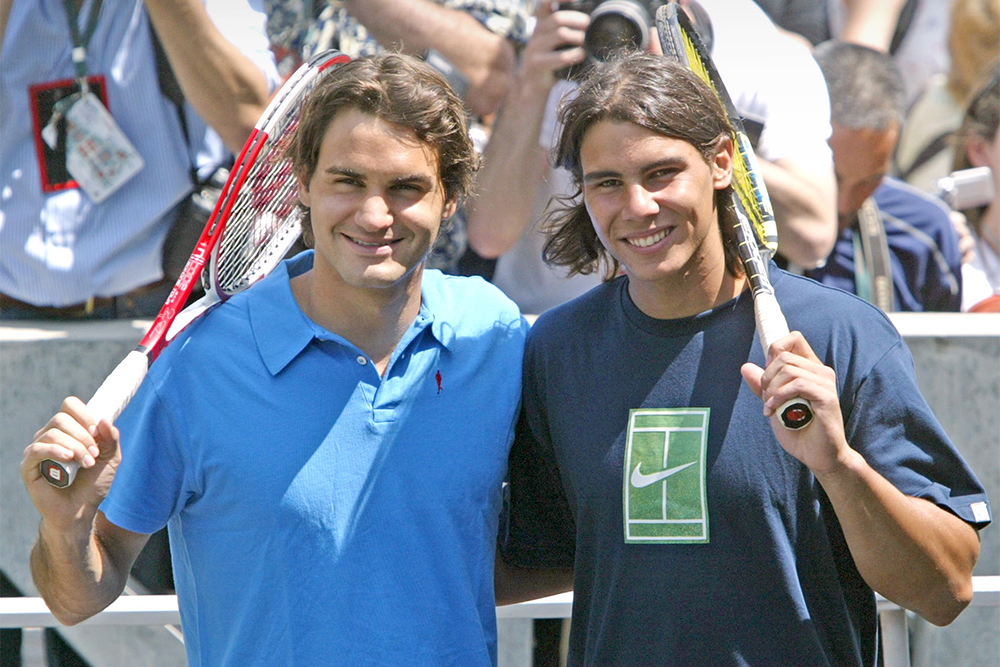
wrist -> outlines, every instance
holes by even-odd
[[[91,512],[82,512],[70,520],[56,522],[43,518],[39,525],[39,541],[51,549],[59,550],[76,549],[82,544],[89,543],[94,530],[94,522],[96,515],[96,509]]]
[[[868,464],[860,454],[845,443],[829,465],[822,467],[810,468],[816,478],[825,489],[835,485],[842,485],[863,476],[864,470],[868,468]]]

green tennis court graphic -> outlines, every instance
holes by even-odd
[[[632,409],[630,413],[625,452],[623,507],[625,539],[626,543],[705,543],[709,540],[705,477],[705,460],[709,408],[662,408],[658,409]]]

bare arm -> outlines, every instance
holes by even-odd
[[[829,497],[860,575],[872,588],[899,605],[912,610],[938,626],[950,623],[972,599],[972,572],[979,555],[979,539],[975,529],[947,511],[923,499],[906,496],[867,464],[863,457],[846,442],[834,371],[821,363],[800,333],[795,332],[773,344],[766,371],[747,363],[743,368],[744,378],[757,395],[763,397],[765,414],[770,416],[774,431],[783,448],[810,468]],[[812,424],[798,432],[781,427],[774,412],[778,406],[797,395],[810,400],[816,416]]]
[[[758,162],[773,206],[777,226],[779,251],[789,260],[806,268],[813,268],[823,263],[832,251],[838,234],[836,208],[836,182],[832,163],[813,164],[793,159],[780,159],[772,163],[759,158]]]
[[[492,32],[466,12],[444,7],[428,0],[348,0],[345,4],[349,13],[360,21],[383,46],[395,47],[412,54],[421,54],[433,47],[465,75],[469,82],[466,102],[473,111],[484,116],[495,112],[511,84],[516,66],[516,56],[513,45],[506,39]]]
[[[99,612],[118,597],[123,589],[133,562],[148,539],[148,535],[130,532],[111,524],[98,509],[109,489],[120,459],[118,432],[106,419],[96,424],[85,405],[79,399],[71,397],[64,401],[61,412],[54,416],[26,449],[21,466],[22,478],[36,508],[42,516],[38,539],[31,553],[30,565],[35,584],[55,616],[65,625],[75,624]],[[39,473],[39,464],[44,458],[62,461],[77,460],[82,466],[72,486],[60,489],[50,486]]]
[[[888,51],[902,9],[907,0],[844,0],[847,12],[842,40],[869,46],[884,52]]]
[[[525,568],[507,564],[498,550],[496,557],[495,572],[495,593],[497,606],[508,605],[558,594],[572,590],[573,582],[573,569],[543,569]]]
[[[540,3],[536,28],[522,55],[522,62],[512,88],[506,98],[484,154],[483,167],[478,177],[476,193],[467,203],[467,228],[470,246],[482,257],[497,257],[515,247],[529,225],[536,196],[548,166],[546,151],[538,142],[549,94],[557,80],[555,72],[569,65],[582,61],[585,55],[582,47],[558,50],[559,46],[567,44],[581,45],[589,16],[578,12],[564,11],[550,13],[546,3]]]
[[[144,0],[152,23],[168,57],[170,64],[186,98],[204,121],[218,133],[230,151],[239,152],[267,104],[269,97],[268,84],[265,76],[256,65],[222,34],[212,21],[200,0]]]

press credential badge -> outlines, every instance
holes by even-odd
[[[64,112],[67,123],[66,150],[66,169],[95,204],[102,202],[134,176],[144,167],[144,161],[96,95],[87,90]]]

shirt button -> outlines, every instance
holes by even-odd
[[[359,355],[356,359],[356,360],[359,364],[363,366],[367,364],[367,359],[364,355]]]

